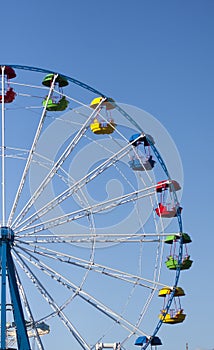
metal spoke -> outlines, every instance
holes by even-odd
[[[5,204],[6,206],[5,199],[5,100],[4,96],[5,86],[5,66],[3,66],[2,68],[1,66],[2,74],[2,82],[1,86],[2,90],[2,111],[1,126],[2,130],[1,131],[2,141],[1,150],[2,148],[1,160],[2,170],[1,174],[2,178],[1,180],[2,200],[2,225],[5,226]]]
[[[133,324],[111,309],[90,294],[83,290],[63,276],[43,263],[33,255],[28,253],[30,257],[28,258],[22,254],[16,251],[16,252],[21,260],[25,259],[32,264],[33,264],[40,269],[45,273],[49,275],[50,277],[69,289],[71,289],[75,294],[105,315],[109,317],[119,324],[127,330],[130,331],[134,329],[136,330],[136,328]],[[145,335],[144,331],[138,330],[141,334]]]
[[[26,311],[30,320],[32,326],[34,330],[37,343],[39,350],[44,350],[44,346],[43,345],[37,329],[35,320],[34,319],[33,314],[31,310],[30,305],[27,299],[27,297],[24,290],[23,286],[21,282],[18,274],[16,270],[16,272],[17,283],[20,293],[20,295],[23,301],[25,308]]]
[[[110,233],[106,232],[102,233],[93,233],[93,235],[85,233],[77,233],[71,234],[69,233],[53,235],[53,234],[30,235],[26,234],[16,235],[16,241],[24,244],[37,243],[47,244],[52,243],[73,243],[90,242],[96,238],[96,242],[114,243],[121,242],[137,242],[156,242],[160,241],[160,238],[164,239],[164,237],[169,236],[175,236],[179,238],[181,235],[181,233],[170,232],[164,233],[156,233],[158,232],[150,233],[141,232],[137,233]],[[26,241],[23,240],[25,237]],[[136,238],[136,240],[133,239]]]
[[[32,246],[32,249],[27,249],[22,246],[18,245],[16,246],[21,249],[25,252],[30,254],[32,253],[37,254],[41,256],[47,257],[51,259],[56,260],[62,263],[67,263],[75,266],[81,268],[93,271],[100,274],[118,279],[131,284],[137,285],[153,290],[157,288],[153,286],[169,287],[167,285],[159,282],[155,280],[151,280],[144,278],[140,275],[136,275],[123,271],[94,262],[92,263],[90,261],[57,251],[39,246]]]
[[[41,133],[44,122],[46,115],[46,113],[47,105],[53,91],[56,78],[57,78],[58,74],[55,74],[49,90],[48,96],[44,107],[42,113],[34,139],[28,157],[22,176],[14,201],[12,207],[8,220],[7,226],[11,226],[11,222],[12,222],[19,199],[25,183],[26,179],[30,166],[36,147],[39,137]]]
[[[62,165],[67,158],[75,147],[82,137],[87,130],[89,122],[90,122],[96,113],[100,105],[103,101],[104,100],[103,98],[95,110],[90,114],[88,118],[82,126],[81,128],[62,154],[44,179],[39,186],[25,206],[18,216],[16,218],[12,225],[13,228],[16,228],[17,225],[27,213],[36,200],[40,195],[53,177],[57,171]]]
[[[147,188],[132,192],[110,200],[99,203],[89,207],[72,212],[43,222],[35,225],[30,226],[25,229],[21,229],[16,231],[16,233],[24,232],[29,230],[29,234],[33,234],[49,229],[53,227],[59,226],[81,218],[86,217],[92,213],[94,214],[102,212],[130,202],[135,202],[135,201],[152,195],[156,192],[152,191],[145,194],[142,192],[146,192],[151,188]]]
[[[71,186],[63,192],[49,202],[35,213],[31,215],[31,216],[24,220],[18,222],[20,223],[14,224],[14,229],[16,229],[21,225],[25,224],[24,227],[28,227],[30,225],[36,220],[40,219],[44,215],[71,196],[79,190],[84,186],[101,174],[110,167],[119,161],[129,153],[131,145],[131,143],[129,143],[122,148],[97,167],[90,172],[81,179],[77,181]]]
[[[36,276],[20,255],[15,249],[14,251],[16,255],[17,256],[13,255],[19,265],[23,270],[32,282],[36,287],[45,300],[46,300],[52,309],[53,309],[64,324],[72,334],[77,341],[81,346],[82,348],[86,350],[90,350],[90,347],[85,341],[74,326],[72,325],[70,321],[65,315],[47,290],[38,279]]]
[[[56,243],[92,243],[96,238],[96,243],[115,243],[113,244],[122,243],[150,243],[159,242],[161,238],[157,238],[157,234],[152,235],[148,236],[143,233],[141,234],[108,234],[104,233],[100,234],[84,234],[78,233],[73,235],[56,236],[48,235],[50,236],[42,235],[41,236],[37,235],[35,236],[27,234],[23,235],[21,233],[20,238],[17,236],[16,240],[20,243],[39,243],[43,244]],[[166,234],[163,234],[159,236],[166,236]],[[27,241],[22,241],[24,237]],[[151,238],[155,236],[155,238]]]

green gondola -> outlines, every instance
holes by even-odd
[[[55,81],[55,83],[57,83],[59,87],[64,87],[68,85],[69,84],[67,80],[67,79],[62,76],[58,75]],[[49,74],[43,79],[42,84],[45,86],[50,87],[54,77],[54,74]]]
[[[180,234],[176,234],[172,235],[168,235],[165,240],[165,243],[170,244],[171,244],[175,241],[179,240],[180,238]],[[183,243],[183,244],[187,244],[192,242],[191,238],[190,237],[187,233],[182,233]]]
[[[180,267],[181,270],[186,270],[190,268],[193,262],[190,258],[190,256],[188,256],[184,257],[181,263],[182,264],[178,264],[178,260],[174,258],[172,257],[174,256],[170,256],[166,259],[168,260],[165,262],[167,268],[171,270],[175,270]]]
[[[66,99],[64,95],[58,102],[54,102],[51,98],[48,100],[47,107],[46,109],[49,111],[64,111],[67,107],[69,103]],[[43,101],[43,106],[45,106],[47,98],[44,100]]]

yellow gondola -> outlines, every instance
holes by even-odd
[[[91,108],[96,109],[99,105],[94,121],[90,124],[90,128],[92,132],[98,135],[101,134],[109,134],[113,133],[116,127],[116,124],[112,118],[111,118],[109,110],[111,110],[115,108],[114,104],[114,100],[110,98],[105,99],[104,97],[95,97],[97,98],[93,99],[90,105]],[[106,118],[103,118],[100,114],[101,110],[104,110],[106,113]]]
[[[165,314],[165,310],[161,310],[161,315],[160,313],[159,317],[161,321],[162,319],[163,323],[174,324],[181,323],[185,320],[186,314],[183,313],[183,309],[179,309],[181,310],[176,310],[174,313],[172,309],[170,313]]]
[[[116,125],[113,120],[111,120],[108,122],[99,122],[96,118],[91,125],[90,123],[90,128],[93,133],[98,134],[110,134],[114,132]]]
[[[91,108],[96,109],[99,104],[101,108],[105,107],[107,111],[108,110],[111,110],[115,108],[115,104],[114,106],[115,101],[111,98],[108,98],[106,99],[101,103],[102,99],[104,99],[103,97],[97,97],[93,99],[90,105]]]
[[[180,323],[184,321],[186,314],[183,313],[183,309],[181,307],[180,301],[180,297],[185,295],[185,294],[184,290],[180,287],[176,287],[175,289],[168,287],[163,287],[159,292],[158,296],[163,297],[164,297],[164,305],[160,315],[159,314],[160,321],[161,319],[164,323],[173,324]],[[172,293],[174,292],[174,302],[175,308],[168,311],[167,312],[165,308],[167,298],[168,300],[171,296],[169,295]],[[177,300],[179,304],[177,307]]]
[[[165,287],[163,288],[159,291],[159,292],[158,296],[162,297],[166,297],[164,296],[168,295],[173,292],[173,289],[169,287]],[[177,297],[184,296],[185,294],[184,290],[180,287],[176,287],[175,290],[174,296]]]

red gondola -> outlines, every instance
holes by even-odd
[[[177,191],[181,189],[181,187],[177,181],[173,180],[164,180],[166,181],[161,181],[157,183],[156,189],[157,190],[155,191],[160,193],[168,189],[168,187],[171,192],[173,188],[174,191]]]
[[[3,67],[4,66],[0,66],[0,74],[1,76],[3,71],[4,73],[4,74],[9,80],[15,78],[16,76],[16,74],[13,68],[9,66],[5,66],[4,70]]]
[[[6,66],[5,65],[4,70],[2,66],[0,68],[0,75],[4,74],[5,77],[6,75],[6,81],[7,79],[6,87],[7,85],[4,95],[4,103],[9,103],[13,102],[16,96],[16,94],[15,92],[10,86],[9,80],[15,78],[16,76],[16,74],[12,67],[8,66]],[[1,94],[0,97],[0,103],[2,103],[3,99]]]
[[[11,88],[9,88],[6,92],[4,96],[4,101],[5,103],[9,103],[13,102],[14,98],[15,100],[16,95],[15,91]],[[2,95],[0,95],[0,103],[2,103]]]
[[[155,210],[157,215],[166,218],[170,218],[175,217],[179,214],[177,213],[181,213],[182,209],[182,207],[180,207],[176,208],[175,206],[165,205],[164,205],[161,203],[160,202],[158,206]]]
[[[182,209],[183,208],[179,206],[174,202],[174,198],[170,193],[171,192],[180,190],[181,188],[178,182],[174,180],[166,180],[158,182],[156,186],[156,192],[158,193],[159,197],[159,202],[158,206],[155,210],[156,214],[160,217],[167,218],[172,218],[177,216],[181,213]],[[170,194],[170,196],[169,201],[167,197],[167,196]]]

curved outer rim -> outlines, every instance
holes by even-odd
[[[60,73],[45,69],[36,67],[20,65],[8,64],[0,64],[1,68],[3,66],[8,66],[12,68],[17,69],[31,71],[39,72],[47,74],[58,74],[63,77],[69,81],[90,91],[103,97],[107,97],[104,94],[90,86],[76,79]]]
[[[31,66],[20,65],[14,64],[0,64],[0,66],[8,66],[15,69],[38,72],[46,74],[58,74],[60,75],[69,81],[102,97],[107,98],[107,96],[99,91],[88,85],[76,79],[60,73],[45,69]],[[138,123],[137,124],[130,115],[114,102],[113,103],[119,112],[127,119],[145,136],[158,160],[169,181],[171,180],[170,175],[164,161],[159,152],[153,143],[146,135]],[[177,287],[181,269],[179,266],[176,270],[175,280],[172,292],[165,308],[166,311],[165,316],[168,312],[173,300],[175,292],[175,288]],[[177,217],[179,228],[181,234],[183,232],[183,228],[181,214],[179,209],[179,204],[176,192],[173,189],[173,193],[176,209],[177,207]],[[162,324],[163,324],[163,320],[159,320],[155,328],[153,333],[148,341],[141,349],[144,350],[148,347],[151,342],[153,338],[158,332]],[[178,260],[178,267],[182,261],[183,249],[183,239],[181,235],[180,240]]]

